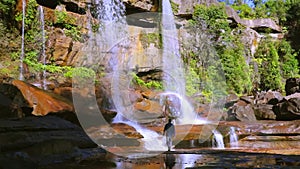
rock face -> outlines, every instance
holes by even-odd
[[[300,78],[290,78],[286,80],[285,89],[286,95],[290,95],[295,93],[298,92],[299,94],[300,90]]]
[[[0,118],[22,118],[25,114],[30,113],[33,110],[29,109],[26,111],[26,109],[28,103],[24,98],[22,94],[18,89],[17,87],[7,83],[0,83],[0,101],[1,99],[0,108],[1,112],[0,113]],[[28,111],[30,111],[30,112],[26,112]]]
[[[13,166],[12,164],[7,164],[4,166],[2,162],[9,161],[14,161],[14,163],[23,166],[22,168],[31,168],[25,166],[30,165],[41,166],[53,163],[68,161],[76,159],[79,160],[86,158],[92,154],[86,153],[87,154],[82,153],[83,149],[87,150],[92,148],[96,148],[97,146],[84,132],[80,127],[62,119],[54,116],[46,116],[42,117],[27,117],[18,120],[14,119],[0,119],[0,150],[1,148],[0,156],[0,167],[4,167]],[[99,148],[98,155],[106,152]]]
[[[276,114],[277,118],[275,119],[280,120],[291,120],[300,119],[300,93],[294,93],[294,94],[287,96],[279,103],[275,106],[274,107],[273,109]]]
[[[171,2],[175,4],[176,4],[177,7],[174,12],[175,15],[179,15],[183,16],[190,15],[194,12],[193,10],[195,5],[198,4],[203,4],[208,6],[214,4],[216,4],[220,3],[216,0],[172,0]]]
[[[29,107],[33,108],[32,114],[38,116],[42,116],[46,115],[50,113],[54,113],[71,112],[74,110],[71,102],[70,102],[66,99],[58,95],[56,95],[52,93],[44,91],[36,87],[19,80],[12,80],[12,85],[16,86],[20,91],[27,102]]]
[[[273,20],[268,18],[249,20],[242,19],[240,18],[235,10],[228,6],[226,6],[226,12],[229,18],[229,19],[233,19],[236,23],[243,25],[250,28],[269,28],[276,32],[280,32],[282,31],[280,26],[277,25]]]

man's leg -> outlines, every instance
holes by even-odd
[[[172,146],[172,138],[171,137],[167,137],[167,141],[168,151],[170,151]]]

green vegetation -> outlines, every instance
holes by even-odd
[[[86,79],[95,78],[96,76],[96,74],[94,70],[84,67],[78,67],[74,68],[71,68],[64,74],[66,78],[67,77],[71,78],[75,77],[80,80],[81,80],[81,81]]]
[[[261,41],[254,57],[250,55],[249,46],[242,42],[244,28],[239,25],[236,27],[231,27],[227,21],[227,16],[223,5],[212,5],[208,7],[203,5],[196,5],[193,18],[190,22],[190,33],[195,37],[199,37],[199,41],[193,42],[189,41],[194,48],[185,46],[183,54],[183,60],[189,67],[188,69],[195,73],[190,73],[186,79],[192,79],[194,75],[198,75],[202,85],[199,87],[203,95],[209,98],[212,94],[225,92],[223,91],[216,91],[216,84],[214,74],[220,74],[219,70],[211,63],[208,60],[216,55],[219,57],[226,80],[227,88],[227,92],[233,92],[237,94],[246,94],[251,92],[254,86],[261,90],[282,90],[285,78],[299,76],[299,67],[297,59],[298,52],[293,47],[292,43],[284,39],[276,41],[270,38],[263,38]],[[232,5],[239,13],[240,17],[249,19],[258,18],[273,18],[282,25],[290,20],[287,16],[285,12],[291,10],[286,3],[293,3],[285,1],[279,1],[269,0],[265,2],[258,0],[253,2],[256,5],[252,8],[246,4],[239,1],[234,1]],[[207,54],[212,52],[205,48],[210,46],[202,47],[206,44],[196,44],[201,42],[201,39],[206,41],[210,40],[211,45],[216,49],[215,54]],[[187,87],[188,93],[195,93],[197,87],[192,83],[187,81]],[[194,29],[207,35],[201,35],[191,31]],[[284,31],[290,34],[288,25]],[[255,65],[258,65],[258,70],[254,69]],[[265,30],[266,34],[272,30]],[[294,1],[293,7],[297,6]],[[216,57],[214,61],[219,60]],[[251,60],[247,62],[246,58]],[[214,85],[210,85],[212,81]],[[220,79],[219,84],[222,84]],[[206,53],[203,49],[207,50]],[[300,2],[299,7],[300,10]]]
[[[55,10],[55,15],[56,21],[55,19],[54,25],[64,28],[65,28],[64,33],[65,31],[65,34],[73,39],[73,40],[78,41],[83,41],[82,35],[80,30],[82,29],[77,25],[76,26],[76,22],[75,18],[72,17],[68,15],[66,11],[61,11]]]
[[[162,90],[163,88],[163,84],[161,82],[152,80],[148,82],[146,82],[143,80],[138,76],[134,73],[132,73],[133,80],[132,78],[133,83],[139,86],[149,88],[149,89],[153,89]]]
[[[228,88],[228,91],[232,91],[239,94],[250,92],[251,88],[251,84],[249,71],[249,67],[246,63],[245,58],[245,47],[242,43],[238,36],[232,34],[233,30],[230,27],[227,21],[227,17],[224,6],[221,5],[217,6],[213,5],[209,7],[202,5],[197,5],[194,12],[193,19],[190,23],[196,28],[202,27],[206,33],[210,35],[210,37],[205,37],[208,38],[212,41],[213,45],[206,47],[209,48],[216,47],[216,52],[213,54],[218,56],[219,58],[215,56],[210,56],[215,58],[213,61],[216,62],[220,59],[222,67],[225,73],[226,80]],[[215,74],[216,70],[213,63],[207,62],[201,69],[207,71],[199,74],[206,75],[210,75]],[[216,89],[209,87],[206,89],[206,93],[209,93]],[[208,60],[200,57],[204,57],[200,55],[193,59],[200,60]],[[205,79],[208,81],[214,80],[210,78],[200,77],[201,79]],[[193,69],[200,69],[196,66],[193,66]],[[203,25],[208,25],[204,28]],[[207,53],[212,53],[208,51]]]
[[[157,33],[147,33],[143,32],[145,33],[141,33],[139,38],[144,48],[150,47],[148,46],[152,43],[156,46],[154,47],[161,48],[162,48],[162,43],[160,39],[160,35]]]
[[[71,77],[74,69],[69,66],[59,66],[54,63],[49,63],[46,65],[40,63],[41,57],[42,39],[41,22],[39,21],[38,10],[37,12],[38,5],[35,0],[29,0],[26,5],[25,28],[25,40],[24,38],[25,46],[25,54],[23,62],[27,64],[31,73],[37,73],[43,71],[64,75],[67,77]],[[55,19],[54,23],[46,22],[46,27],[55,25],[59,27],[63,28],[66,35],[72,37],[73,40],[78,41],[82,40],[80,29],[80,27],[76,25],[76,21],[75,18],[68,16],[65,11],[55,11]],[[12,14],[13,12],[9,10],[15,9],[13,8],[10,9],[6,8],[15,5],[15,1],[6,0],[0,3],[0,9],[3,14]],[[18,61],[20,57],[21,49],[18,47],[17,50],[12,50],[9,54],[12,61]],[[10,76],[18,71],[18,67],[14,67],[15,70],[3,69],[0,74],[6,74]],[[21,12],[16,13],[14,17],[9,16],[9,18],[14,18],[16,23],[21,23],[22,19],[22,10]],[[83,77],[87,75],[85,71],[79,71],[83,74],[79,75]],[[9,34],[5,30],[2,35]],[[16,46],[20,46],[19,42]],[[19,63],[17,62],[16,65]],[[1,28],[2,31],[2,25]]]
[[[179,9],[179,4],[176,3],[172,1],[170,1],[171,3],[171,5],[173,13],[178,13]]]

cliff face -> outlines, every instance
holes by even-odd
[[[158,40],[150,42],[144,37],[154,36],[156,30],[150,28],[157,28],[158,21],[151,21],[154,17],[139,12],[155,12],[159,10],[159,0],[145,0],[141,1],[131,0],[123,0],[126,7],[126,13],[128,17],[127,21],[128,21],[131,32],[134,32],[134,36],[131,40],[132,43],[130,53],[139,54],[139,58],[134,58],[131,66],[146,67],[147,70],[160,67],[159,62],[162,59],[156,57],[159,50]],[[76,41],[66,35],[65,30],[58,27],[48,29],[49,34],[47,55],[48,59],[54,60],[57,65],[69,65],[74,66],[76,64],[84,62],[83,56],[85,52],[83,48],[85,49],[88,42],[86,38],[84,41]],[[44,6],[46,20],[54,21],[57,19],[54,14],[56,10],[65,11],[70,18],[74,18],[75,24],[81,28],[82,36],[87,37],[88,39],[88,19],[90,14],[87,9],[87,6],[90,2],[86,0],[81,0],[77,1],[71,0],[41,1],[37,0],[39,4]],[[272,32],[279,33],[281,32],[281,28],[271,19],[265,19],[247,20],[241,19],[235,11],[231,7],[226,7],[226,11],[228,15],[228,19],[235,23],[235,25],[240,24],[246,27],[245,32],[244,43],[248,44],[249,47],[253,54],[258,45],[261,36],[256,30],[262,28],[268,28],[272,30]],[[180,0],[172,0],[173,11],[177,18],[178,25],[184,26],[185,22],[185,18],[191,16],[195,5],[200,4],[212,5],[213,4],[218,4],[217,0],[200,0],[202,1],[190,0],[186,1]],[[147,20],[149,21],[141,21],[142,19]]]

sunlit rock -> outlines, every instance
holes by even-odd
[[[28,106],[33,108],[32,114],[34,115],[41,116],[48,115],[46,114],[52,113],[73,112],[73,106],[71,102],[60,96],[49,92],[44,91],[36,87],[19,80],[13,80],[12,83],[15,86],[20,90],[23,96],[28,103]]]

